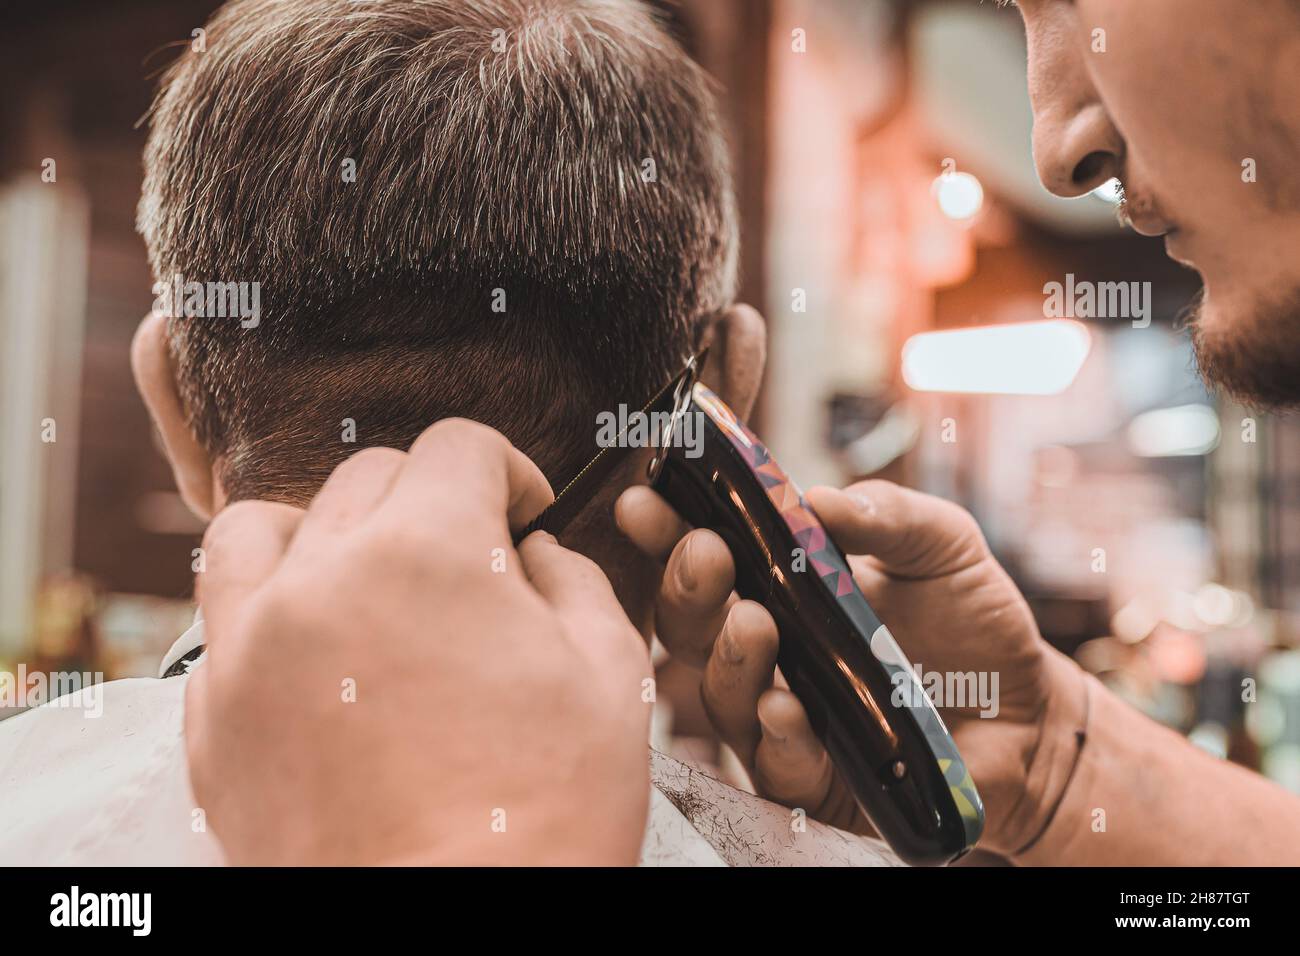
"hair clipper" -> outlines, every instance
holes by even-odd
[[[735,558],[737,593],[767,607],[780,633],[779,666],[845,783],[872,824],[900,857],[910,864],[946,864],[969,852],[982,833],[984,814],[981,799],[953,740],[900,648],[859,591],[842,553],[803,499],[798,488],[733,411],[691,374],[679,383],[669,433],[651,464],[652,485],[692,526],[710,529],[722,537]],[[697,416],[688,426],[702,430],[688,446],[679,440],[687,416]]]

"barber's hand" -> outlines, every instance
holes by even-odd
[[[1084,704],[1078,668],[1043,642],[1025,600],[991,554],[974,518],[955,504],[876,479],[846,489],[813,488],[805,498],[848,557],[858,586],[912,661],[926,671],[998,673],[997,717],[981,718],[977,701],[961,709],[940,707],[986,804],[985,846],[1012,855],[1043,828],[1064,784],[1061,766],[1068,767],[1067,738]],[[841,828],[868,833],[870,828],[811,729],[803,707],[774,670],[778,644],[777,626],[762,605],[736,598],[732,555],[716,533],[689,529],[661,497],[645,485],[625,491],[615,506],[619,526],[640,548],[666,564],[656,606],[656,634],[675,657],[703,668],[702,701],[720,738],[737,753],[761,794]]]
[[[407,453],[377,448],[358,452],[335,471],[307,511],[265,502],[239,502],[218,515],[206,534],[207,569],[198,582],[209,654],[186,688],[186,739],[195,793],[231,862],[239,864],[497,863],[632,864],[643,837],[649,797],[647,746],[650,707],[643,699],[642,682],[653,674],[646,648],[598,567],[539,532],[514,549],[509,535],[554,498],[542,473],[495,430],[451,419],[432,426]]]

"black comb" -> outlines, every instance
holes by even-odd
[[[615,469],[633,449],[621,441],[626,432],[625,428],[615,445],[603,448],[565,485],[553,502],[511,537],[515,546],[534,531],[542,530],[557,536],[590,501]],[[669,382],[642,407],[639,414],[643,416],[670,411],[675,404],[677,387],[690,375],[702,368],[708,352],[707,348],[688,362],[686,368]]]

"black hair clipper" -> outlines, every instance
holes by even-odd
[[[710,529],[722,537],[736,560],[736,592],[767,607],[780,632],[779,665],[839,772],[872,824],[900,857],[912,865],[947,864],[967,853],[982,834],[984,815],[981,799],[953,740],[900,648],[859,591],[843,556],[791,480],[733,411],[688,371],[676,392],[671,426],[674,440],[665,441],[651,465],[652,486],[693,526]]]
[[[948,864],[970,851],[982,833],[984,816],[981,800],[955,744],[900,648],[861,594],[841,552],[761,442],[713,392],[696,381],[702,354],[640,410],[658,422],[649,474],[654,488],[693,526],[712,530],[723,538],[735,558],[737,593],[764,605],[774,617],[780,636],[778,663],[847,786],[875,828],[901,858],[912,865]],[[516,543],[538,528],[558,534],[589,501],[631,446],[623,433],[616,444],[605,447],[563,489],[553,504],[513,536]]]

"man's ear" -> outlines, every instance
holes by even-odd
[[[701,379],[743,420],[750,418],[763,379],[766,353],[766,329],[764,320],[758,312],[748,305],[739,304],[731,307],[705,331],[701,346],[711,349]]]
[[[141,322],[133,339],[131,350],[131,363],[137,387],[160,435],[180,493],[187,506],[203,519],[210,519],[215,509],[213,463],[187,425],[169,356],[166,337],[166,317],[152,312]]]

